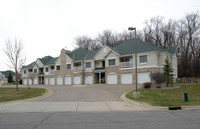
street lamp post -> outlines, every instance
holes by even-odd
[[[136,92],[133,92],[133,97],[135,98],[139,98],[140,96],[140,92],[138,92],[137,88],[138,90],[138,84],[137,80],[138,82],[137,75],[137,48],[136,35],[136,27],[129,27],[128,30],[131,31],[135,30],[135,36],[134,40],[135,44],[134,44],[135,58],[135,82],[136,88]]]

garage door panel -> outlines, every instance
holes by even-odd
[[[65,84],[67,85],[71,85],[71,76],[66,76],[65,79]]]
[[[45,85],[48,85],[48,78],[45,78]]]
[[[27,79],[24,79],[24,85],[27,85]]]
[[[38,78],[34,78],[34,85],[38,85]]]
[[[50,85],[55,85],[55,79],[54,78],[50,78]]]
[[[121,84],[132,84],[132,74],[130,73],[128,74],[121,74]]]
[[[149,74],[150,76],[150,72],[147,72],[143,73],[138,73],[138,83],[141,84],[145,82],[150,82],[151,80]]]
[[[74,84],[77,85],[81,84],[81,76],[74,76]]]
[[[93,76],[85,76],[85,84],[93,84]]]
[[[115,74],[108,74],[107,77],[107,84],[117,84],[117,75]]]
[[[63,80],[62,77],[57,77],[57,85],[62,85],[63,84]]]
[[[32,79],[29,79],[29,85],[32,85]]]

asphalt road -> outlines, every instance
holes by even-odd
[[[37,100],[37,102],[72,102],[76,101],[81,102],[97,102],[116,101],[121,101],[120,96],[126,92],[131,90],[135,88],[133,85],[89,85],[87,86],[33,86],[31,87],[36,87],[47,88],[53,91],[53,93],[52,95],[48,97],[43,99]]]
[[[159,111],[127,112],[73,112],[51,113],[0,113],[0,129],[200,129],[200,110],[186,110],[184,111]]]

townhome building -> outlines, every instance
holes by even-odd
[[[59,57],[54,58],[50,56],[39,58],[35,61],[28,65],[22,67],[22,77],[24,85],[77,85],[85,84],[83,85],[96,84],[135,84],[135,48],[134,50],[135,43],[135,39],[132,40],[128,40],[114,47],[104,45],[101,49],[92,51],[81,48],[78,48],[72,51],[62,49]],[[174,78],[177,78],[177,57],[175,48],[165,49],[159,47],[150,42],[144,42],[136,38],[137,48],[137,63],[138,79],[138,83],[151,82],[150,73],[155,72],[163,72],[162,70],[164,63],[164,59],[168,58],[172,65],[174,74]]]
[[[8,82],[8,77],[10,72],[13,77],[13,81],[17,81],[16,80],[15,72],[11,71],[12,70],[9,70],[5,71],[0,71],[0,85]]]

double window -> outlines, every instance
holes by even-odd
[[[139,55],[140,63],[147,63],[147,55],[141,55],[140,57]]]
[[[109,62],[109,66],[111,66],[115,65],[115,59],[109,59],[108,64]]]
[[[66,68],[67,66],[67,69],[71,69],[71,64],[67,64]]]
[[[26,74],[26,70],[24,70],[24,74]]]
[[[86,62],[86,68],[91,68],[91,62]]]

